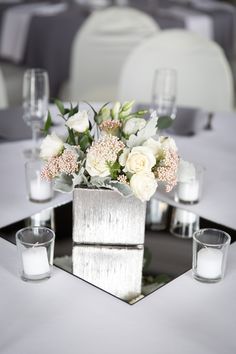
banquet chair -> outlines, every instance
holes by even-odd
[[[121,69],[126,58],[133,48],[148,38],[158,33],[159,28],[156,22],[149,16],[137,10],[126,7],[111,7],[104,10],[96,11],[90,16],[84,25],[78,32],[74,40],[72,47],[70,77],[67,89],[63,89],[60,97],[65,100],[77,100],[104,101],[115,100],[117,97],[117,88]]]
[[[22,93],[23,77],[25,70],[26,69],[22,67],[15,64],[4,62],[0,62],[0,66],[2,70],[2,73],[5,83],[6,92],[8,105],[11,106],[18,106],[22,104]]]
[[[6,86],[2,71],[1,66],[0,67],[0,109],[3,109],[7,107],[8,105],[7,95]]]
[[[119,100],[125,100],[134,99],[143,103],[150,103],[151,101],[153,78],[156,69],[165,68],[172,68],[177,70],[177,105],[185,107],[191,107],[200,108],[212,113],[216,111],[228,111],[233,109],[233,79],[230,67],[224,54],[219,45],[212,41],[199,36],[186,30],[164,30],[159,35],[149,39],[133,50],[127,59],[122,70],[119,86]]]

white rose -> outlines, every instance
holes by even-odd
[[[152,172],[147,173],[143,172],[139,173],[137,173],[132,176],[130,182],[130,186],[135,196],[142,201],[142,202],[147,201],[152,197],[155,192],[158,185],[154,175]]]
[[[52,157],[54,157],[60,154],[62,151],[64,147],[64,144],[62,140],[53,132],[51,135],[47,135],[46,137],[42,142],[40,148],[40,156],[41,158],[46,160]]]
[[[100,158],[91,152],[88,152],[86,162],[86,169],[90,176],[95,177],[93,176],[106,177],[110,175],[110,171],[108,166],[105,160],[101,158]]]
[[[154,138],[150,138],[144,142],[143,145],[144,146],[148,147],[153,152],[154,156],[158,156],[158,155],[161,151],[162,147],[160,142],[153,139]]]
[[[69,118],[65,124],[67,126],[71,129],[75,130],[77,132],[82,133],[86,131],[89,127],[89,121],[87,111],[83,110],[85,111],[80,111],[73,116]]]
[[[146,120],[142,118],[129,118],[125,123],[123,128],[123,132],[128,135],[135,134],[140,130],[144,128],[146,124]]]
[[[177,147],[175,142],[173,138],[162,136],[159,139],[160,144],[161,142],[162,148],[163,149],[170,149],[174,151],[177,151]]]
[[[132,173],[145,172],[143,171],[150,172],[152,167],[156,164],[156,159],[151,150],[147,147],[143,146],[138,146],[140,147],[134,147],[129,154],[125,165],[125,170]]]
[[[130,152],[130,149],[126,148],[125,148],[119,158],[119,162],[121,166],[125,166],[128,156]]]

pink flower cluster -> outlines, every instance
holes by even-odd
[[[122,125],[120,121],[118,120],[105,120],[107,121],[103,121],[99,126],[100,130],[108,134],[116,135],[116,133]]]
[[[41,175],[42,179],[49,180],[51,180],[57,176],[61,173],[66,173],[64,174],[70,175],[78,171],[79,166],[78,165],[77,159],[77,155],[73,150],[67,149],[58,157],[53,157],[50,159],[48,161],[44,166],[42,170]]]
[[[154,173],[157,179],[166,183],[166,191],[169,192],[171,191],[173,187],[177,184],[177,173],[179,157],[176,151],[175,151],[171,149],[165,149],[164,152],[164,156],[165,156],[161,163],[161,165],[156,168],[156,172],[155,170]]]
[[[115,162],[117,158],[118,153],[125,147],[124,143],[115,136],[111,135],[106,135],[99,139],[97,142],[93,142],[91,147],[89,148],[88,153],[90,155],[96,156],[96,159],[101,161],[108,162]]]

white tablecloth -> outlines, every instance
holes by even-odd
[[[16,267],[16,247],[0,238],[0,273],[1,285],[0,308],[1,319],[0,324],[0,354],[79,354],[128,354],[132,353],[165,354],[236,354],[235,328],[236,308],[235,296],[236,290],[236,245],[230,246],[228,269],[225,279],[221,282],[216,284],[205,284],[193,280],[190,271],[186,273],[136,304],[131,306],[55,267],[53,276],[50,280],[36,284],[25,283],[17,276]]]
[[[131,306],[55,267],[51,280],[35,284],[22,282],[17,273],[16,247],[0,238],[0,275],[1,285],[0,308],[1,319],[0,324],[0,354],[47,354],[51,353],[62,354],[99,354],[142,353],[155,354],[236,354],[235,330],[236,306],[235,298],[236,286],[236,244],[230,246],[228,267],[225,279],[218,284],[203,284],[192,279],[190,271],[136,304]],[[213,121],[213,131],[202,131],[194,138],[180,137],[176,138],[182,157],[201,163],[206,166],[205,189],[203,199],[199,204],[188,208],[208,218],[236,229],[234,206],[236,194],[234,182],[236,173],[235,155],[236,141],[234,136],[236,128],[236,116],[218,114]],[[42,209],[49,205],[64,202],[70,196],[58,195],[52,203],[40,205],[27,202],[24,181],[24,171],[22,149],[30,143],[24,141],[8,144],[0,144],[0,191],[1,227]]]

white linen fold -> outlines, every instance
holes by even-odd
[[[44,16],[49,16],[57,14],[65,10],[67,6],[65,3],[59,4],[37,3],[33,3],[35,4],[20,5],[12,7],[5,11],[2,22],[2,27],[0,45],[0,58],[8,59],[18,64],[23,58],[27,41],[27,38],[31,20],[33,16],[37,15]]]

